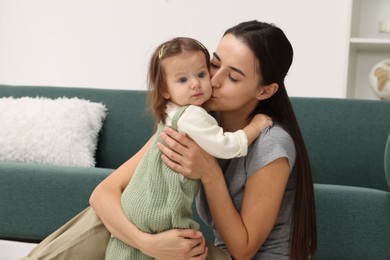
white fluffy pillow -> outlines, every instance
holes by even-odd
[[[32,163],[49,164],[69,166],[93,167],[95,164],[95,153],[97,145],[98,134],[101,128],[106,115],[106,107],[102,104],[76,98],[65,98],[51,99],[40,97],[26,97],[18,98],[9,97],[5,98],[0,98],[0,161],[27,162]]]

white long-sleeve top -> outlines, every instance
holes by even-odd
[[[218,124],[215,118],[210,115],[206,110],[198,106],[190,105],[182,114],[177,123],[178,131],[187,135],[193,139],[201,148],[211,155],[217,158],[228,159],[236,157],[241,157],[246,155],[248,150],[248,140],[246,134],[242,129],[235,132],[224,132],[222,128]],[[176,112],[181,107],[171,102],[169,102],[166,109],[167,117],[165,122],[167,126],[171,126],[172,119]]]

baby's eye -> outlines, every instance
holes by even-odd
[[[206,73],[204,72],[200,72],[199,74],[198,72],[198,77],[201,78],[202,78],[206,77]]]
[[[181,79],[180,77],[178,81],[181,83],[186,83],[188,79],[185,77],[181,77]]]

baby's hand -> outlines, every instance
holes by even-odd
[[[268,116],[264,114],[256,114],[252,119],[250,123],[242,130],[244,130],[246,134],[248,139],[248,143],[251,144],[261,133],[266,127],[269,127],[273,125],[273,123],[272,119]]]
[[[273,125],[273,121],[272,121],[271,117],[268,116],[264,114],[257,114],[252,118],[251,123],[252,124],[254,124],[256,128],[262,131],[267,127],[269,127]]]

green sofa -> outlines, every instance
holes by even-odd
[[[390,259],[390,130],[390,102],[362,100],[293,97],[291,99],[306,142],[314,174],[318,232],[318,253],[316,259]],[[153,124],[150,116],[145,109],[145,91],[54,87],[0,85],[0,97],[43,96],[53,98],[66,96],[82,98],[103,103],[109,110],[100,134],[96,154],[96,168],[70,167],[9,162],[0,162],[0,239],[20,241],[38,242],[87,206],[90,194],[94,187],[140,148],[152,134]],[[209,240],[213,240],[213,233],[203,224],[201,228]]]

